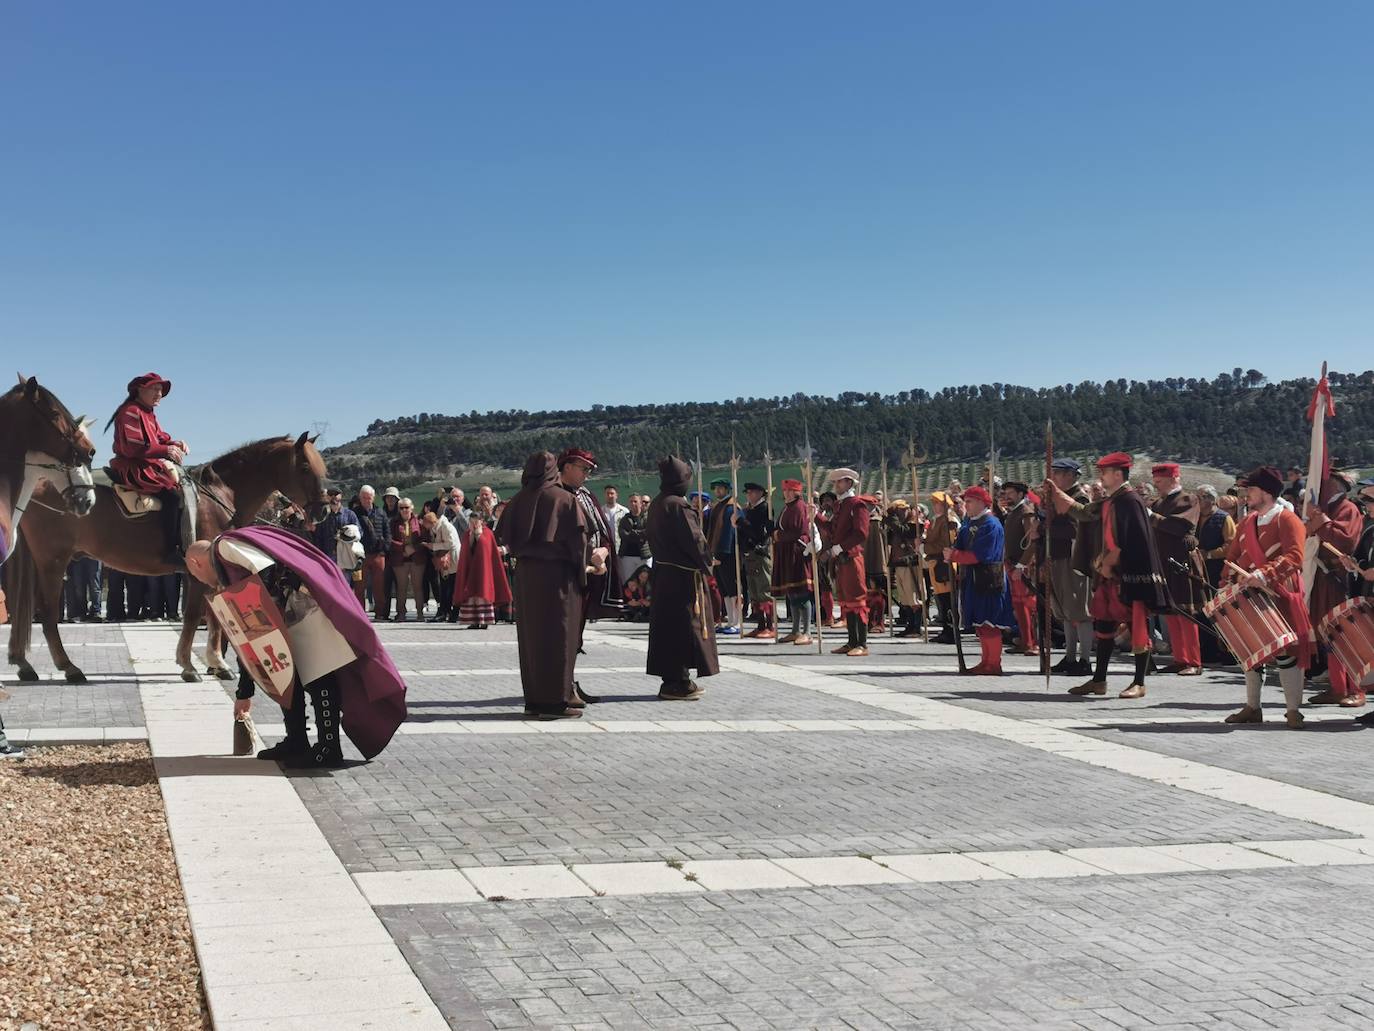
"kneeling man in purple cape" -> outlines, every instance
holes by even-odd
[[[340,727],[366,759],[381,753],[406,717],[405,685],[336,562],[302,537],[279,527],[263,525],[230,530],[211,541],[198,541],[187,550],[187,570],[217,593],[256,576],[285,617],[285,636],[296,654],[287,682],[278,685],[288,735],[283,742],[258,754],[259,758],[284,760],[289,766],[334,768],[342,764]],[[262,664],[252,650],[252,643],[225,626],[226,634],[239,653],[241,677],[235,713],[247,713],[255,687],[246,667],[253,666],[262,680]],[[329,657],[313,659],[314,671],[307,666],[303,634],[308,623],[312,640],[329,639]],[[312,695],[319,742],[312,750],[305,734],[304,693]]]

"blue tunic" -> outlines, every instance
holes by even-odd
[[[1014,630],[1016,623],[1010,600],[1010,593],[1003,564],[1004,552],[1004,532],[1002,524],[988,512],[978,517],[966,520],[960,528],[956,540],[956,550],[973,552],[979,562],[995,566],[1001,587],[999,592],[985,593],[976,590],[972,568],[965,567],[961,570],[962,590],[960,599],[962,626],[966,631],[985,625]]]

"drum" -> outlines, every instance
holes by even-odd
[[[1280,611],[1272,595],[1262,590],[1233,583],[1220,588],[1204,608],[1204,612],[1212,621],[1227,646],[1246,671],[1256,669],[1298,643],[1298,637]]]
[[[1362,597],[1350,599],[1333,608],[1320,623],[1318,629],[1319,638],[1327,647],[1330,654],[1336,657],[1356,684],[1362,684],[1374,670],[1374,598]]]

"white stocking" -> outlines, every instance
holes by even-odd
[[[1284,695],[1287,712],[1297,712],[1301,707],[1304,676],[1304,671],[1295,664],[1290,666],[1279,668],[1279,676]]]

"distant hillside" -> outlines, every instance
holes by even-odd
[[[848,464],[875,471],[884,455],[896,470],[911,435],[932,465],[975,466],[985,462],[992,441],[1005,462],[1042,456],[1045,420],[1052,417],[1057,450],[1081,456],[1119,449],[1235,472],[1262,462],[1306,465],[1308,434],[1305,411],[1315,380],[1268,381],[1260,371],[1236,369],[1211,379],[1087,382],[1037,389],[999,383],[901,391],[894,394],[847,392],[835,397],[805,395],[627,406],[592,405],[589,409],[539,412],[515,410],[449,415],[426,413],[372,422],[365,436],[325,452],[333,478],[355,482],[415,483],[450,480],[514,483],[528,453],[577,445],[595,450],[606,470],[648,472],[657,456],[676,450],[691,458],[699,437],[704,464],[719,468],[729,460],[732,433],[741,459],[756,467],[766,446],[778,462],[796,463],[808,435],[820,467]],[[1334,453],[1342,464],[1374,466],[1374,370],[1357,374],[1330,372],[1338,413],[1329,430]]]

